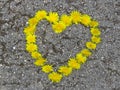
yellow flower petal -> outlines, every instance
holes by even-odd
[[[30,18],[28,21],[29,25],[32,26],[36,26],[38,24],[39,20],[33,17],[34,18]]]
[[[51,81],[57,83],[61,81],[62,77],[62,75],[56,72],[53,72],[49,74],[48,77],[50,80],[53,80]]]
[[[72,73],[72,68],[67,66],[60,66],[58,72],[62,73],[63,75],[67,76]]]
[[[29,44],[26,44],[26,50],[31,53],[32,52],[37,51],[38,48],[36,44],[31,44],[33,43]]]
[[[101,33],[99,29],[97,28],[91,28],[90,33],[91,31],[91,34],[95,36],[99,36]]]
[[[101,38],[100,37],[92,36],[91,39],[91,41],[97,44],[101,42]]]
[[[44,10],[40,10],[36,12],[35,17],[36,18],[39,20],[40,20],[44,19],[47,15],[47,12]]]
[[[74,69],[80,69],[80,65],[81,64],[77,63],[76,59],[72,58],[68,61],[68,66]]]
[[[28,34],[26,38],[27,42],[28,43],[35,43],[36,41],[36,36],[31,34],[29,34],[29,36]]]
[[[46,17],[47,20],[52,23],[56,23],[59,19],[58,13],[54,12],[50,12],[49,14],[50,15]]]
[[[80,53],[79,52],[76,56],[76,59],[78,63],[85,63],[87,59],[87,58]]]
[[[25,30],[23,31],[26,35],[33,34],[35,33],[36,27],[34,26],[29,26],[23,29]]]
[[[41,58],[38,59],[33,63],[37,66],[43,66],[45,64],[46,60],[47,59]]]
[[[36,51],[31,53],[32,58],[37,59],[42,57],[42,55],[38,52]]]
[[[70,26],[72,23],[72,18],[71,17],[64,14],[61,16],[61,20],[64,24],[65,23],[66,26]]]
[[[90,26],[89,25],[91,21],[91,17],[89,15],[85,14],[83,15],[82,15],[81,19],[81,23],[86,26]]]
[[[46,65],[42,67],[42,71],[46,73],[49,73],[53,71],[53,69],[52,65]]]
[[[81,55],[82,54],[87,57],[89,57],[92,53],[91,54],[90,50],[86,49],[84,49],[81,51]]]
[[[92,42],[87,42],[86,45],[87,48],[90,49],[96,49],[96,44],[95,44]]]
[[[78,24],[81,20],[81,13],[77,11],[73,11],[70,13],[73,23]]]
[[[66,27],[64,23],[62,22],[58,22],[53,25],[52,26],[53,29],[55,33],[60,33],[65,30]]]
[[[90,27],[96,27],[100,24],[95,20],[92,20],[90,23]]]

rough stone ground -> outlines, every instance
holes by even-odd
[[[120,90],[120,0],[0,0],[0,90]],[[33,60],[30,56],[25,50],[25,37],[23,33],[23,29],[26,25],[28,18],[32,17],[37,10],[44,9],[48,11],[57,11],[60,15],[63,13],[68,13],[71,11],[76,9],[84,13],[91,15],[92,17],[100,22],[100,28],[102,32],[102,42],[97,48],[93,54],[84,65],[82,65],[81,69],[72,73],[69,77],[65,77],[59,84],[53,84],[48,80],[47,75],[40,71],[42,69],[33,65]],[[50,25],[45,20],[39,24],[37,32],[38,37],[37,42],[39,46],[39,49],[42,53],[48,60],[51,63],[55,65],[55,67],[59,66],[65,62],[66,62],[69,57],[73,56],[84,47],[85,42],[89,40],[90,35],[89,34],[89,29],[81,25],[73,25],[60,35],[56,35],[52,30]]]

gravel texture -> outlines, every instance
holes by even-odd
[[[0,0],[0,90],[120,90],[120,0]],[[93,53],[93,54],[84,65],[82,65],[81,69],[73,72],[70,76],[64,78],[60,83],[56,84],[52,83],[48,80],[47,75],[41,72],[41,68],[33,65],[34,60],[31,57],[25,50],[25,37],[23,33],[23,29],[27,24],[27,20],[34,15],[36,11],[42,9],[49,11],[55,11],[59,13],[59,15],[65,13],[69,14],[69,12],[75,9],[83,13],[91,15],[92,17],[100,22],[100,28],[102,33],[101,38],[102,36],[102,43],[98,45],[97,49]],[[64,32],[58,35],[53,32],[51,26],[45,20],[39,23],[37,30],[37,37],[38,35],[37,41],[39,49],[44,56],[48,59],[49,63],[53,63],[55,68],[65,63],[69,57],[73,56],[84,47],[85,42],[89,40],[90,36],[89,29],[81,25],[73,25]]]

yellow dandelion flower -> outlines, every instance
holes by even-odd
[[[97,44],[101,42],[101,38],[100,37],[92,36],[91,39],[91,41]]]
[[[32,52],[37,51],[38,48],[36,44],[30,43],[32,44],[26,44],[26,50],[31,53]]]
[[[97,28],[91,28],[90,33],[91,31],[91,34],[95,36],[99,36],[101,33],[99,29]]]
[[[46,60],[47,59],[41,58],[38,59],[33,63],[37,66],[43,66],[45,64]]]
[[[56,72],[53,72],[49,74],[48,77],[51,81],[56,83],[60,82],[63,76],[60,74]]]
[[[91,56],[92,53],[91,53],[89,49],[84,49],[81,51],[81,55],[82,54],[87,57]]]
[[[90,23],[90,27],[96,27],[100,24],[95,20],[92,20]]]
[[[66,26],[70,26],[72,24],[72,20],[71,17],[64,14],[61,16],[61,21],[65,23]]]
[[[73,11],[70,13],[73,23],[78,24],[81,20],[81,13],[77,11]]]
[[[66,26],[65,25],[61,20],[60,22],[58,22],[52,25],[52,27],[55,33],[60,33],[65,30]]]
[[[53,69],[52,65],[45,65],[42,67],[42,71],[46,73],[49,73],[53,71]]]
[[[44,19],[47,15],[47,12],[44,10],[40,10],[36,12],[35,17],[36,18],[39,20],[40,20]]]
[[[50,15],[45,18],[49,21],[49,22],[54,23],[58,21],[59,19],[58,13],[54,12],[50,12],[49,14]]]
[[[37,59],[42,57],[42,55],[38,52],[36,51],[31,53],[32,58]]]
[[[80,64],[78,63],[77,63],[76,59],[72,58],[70,60],[69,58],[68,65],[68,66],[74,69],[79,69],[80,68]]]
[[[89,15],[85,14],[83,14],[81,18],[81,23],[86,26],[90,26],[89,25],[91,21],[91,17]]]
[[[36,41],[36,36],[31,34],[30,34],[26,37],[27,43],[35,43]]]
[[[36,28],[35,26],[29,26],[23,29],[25,30],[23,31],[26,35],[33,34],[35,32]]]
[[[87,42],[86,45],[87,48],[90,49],[96,49],[96,44],[92,42]]]
[[[29,25],[32,26],[36,26],[38,24],[39,20],[34,17],[32,19],[31,17],[28,21]]]
[[[60,66],[58,72],[62,73],[63,75],[67,76],[72,73],[72,68],[67,66]]]
[[[76,59],[78,63],[85,63],[87,59],[87,58],[80,53],[79,52],[76,56]]]

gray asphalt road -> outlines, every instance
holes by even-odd
[[[120,0],[0,0],[0,90],[120,90]],[[73,72],[69,77],[65,77],[59,84],[53,84],[48,80],[47,75],[40,71],[42,69],[33,65],[34,60],[31,57],[25,50],[25,37],[23,33],[23,29],[26,25],[28,19],[34,15],[36,11],[41,9],[44,9],[48,11],[56,11],[60,15],[64,13],[68,13],[73,10],[77,10],[90,15],[95,19],[100,22],[100,28],[102,33],[101,38],[102,36],[102,42],[97,48],[93,54],[84,65],[82,65],[81,69]],[[50,63],[55,64],[59,66],[65,62],[71,56],[75,56],[76,53],[83,48],[86,41],[89,40],[90,35],[89,34],[89,29],[81,25],[73,25],[67,29],[63,34],[57,35],[52,32],[52,27],[46,23],[48,22],[41,22],[37,28],[37,35],[38,37],[37,42],[39,46],[39,49],[42,53],[48,60]]]

